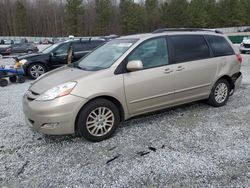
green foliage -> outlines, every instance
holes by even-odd
[[[135,3],[131,0],[121,0],[120,5],[120,9],[121,19],[120,23],[122,28],[122,33],[124,34],[128,34],[142,32],[144,31],[144,22],[145,17],[143,7],[138,4]]]
[[[69,35],[79,35],[81,34],[84,27],[83,18],[84,12],[84,8],[82,2],[82,0],[68,0],[66,1],[65,10],[65,15],[66,33]]]
[[[192,0],[190,4],[188,9],[190,20],[190,26],[198,28],[200,27],[204,28],[209,26],[208,25],[209,19],[208,21],[209,16],[207,11],[208,1],[206,0]]]
[[[112,11],[111,2],[110,0],[95,0],[96,19],[96,34],[99,35],[105,35],[109,34],[109,27],[111,24]]]
[[[6,0],[0,2],[0,6],[3,7],[0,11],[0,35],[26,35],[35,36],[43,35],[66,36],[70,34],[77,36],[118,34],[128,34],[146,32],[150,32],[158,28],[169,27],[169,28],[178,27],[218,28],[223,27],[250,26],[250,0],[56,0]]]
[[[187,27],[191,25],[189,16],[188,7],[189,3],[185,0],[173,0],[169,3],[165,2],[162,7],[161,9],[161,13],[162,25],[165,27]]]
[[[160,26],[160,19],[159,8],[158,1],[156,0],[146,0],[145,2],[146,18],[146,30],[147,32],[152,31],[156,29]]]
[[[19,0],[17,1],[16,2],[16,10],[15,21],[16,31],[16,35],[23,36],[25,35],[28,28],[28,21],[27,12],[26,8],[24,4],[24,1]]]

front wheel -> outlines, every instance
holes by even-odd
[[[228,100],[230,92],[230,86],[227,80],[223,79],[221,79],[217,81],[213,87],[208,100],[208,104],[209,104],[215,107],[219,107],[225,105]]]
[[[98,142],[108,138],[112,136],[116,129],[119,124],[120,120],[119,112],[117,108],[113,103],[108,100],[104,99],[97,99],[93,101],[92,101],[85,105],[79,113],[76,124],[78,133],[83,137],[88,140],[94,142]]]
[[[35,63],[31,65],[30,65],[27,70],[28,75],[33,79],[36,79],[37,78],[46,72],[46,68],[43,64]]]

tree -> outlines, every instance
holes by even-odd
[[[120,23],[122,27],[122,33],[125,34],[130,34],[134,33],[143,32],[144,30],[144,25],[145,21],[144,19],[145,17],[143,8],[138,4],[135,3],[131,0],[121,0],[120,5],[120,19],[121,19]]]
[[[192,0],[190,4],[188,9],[190,18],[190,27],[201,28],[209,27],[208,26],[208,25],[209,19],[208,21],[209,16],[207,11],[208,5],[208,1],[206,0]]]
[[[161,17],[163,26],[168,27],[189,27],[191,26],[188,11],[188,7],[189,3],[185,0],[173,0],[168,3],[168,1],[167,1],[162,5],[161,10]]]
[[[67,34],[76,35],[80,35],[82,32],[84,25],[83,21],[84,9],[82,2],[82,0],[68,0],[66,1],[65,10],[65,14],[66,32]]]
[[[99,35],[105,35],[109,34],[110,30],[111,20],[112,14],[112,10],[111,1],[109,0],[95,0],[96,19],[96,34]]]
[[[160,26],[160,16],[159,12],[158,1],[156,0],[146,0],[145,2],[146,18],[146,31],[152,31],[156,29]]]

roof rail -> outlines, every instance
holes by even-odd
[[[223,34],[221,31],[213,29],[209,29],[195,28],[162,28],[158,29],[152,32],[153,33],[157,33],[168,32],[181,31],[185,32],[183,31],[195,31],[193,32],[198,31],[205,31],[212,32],[220,34]]]

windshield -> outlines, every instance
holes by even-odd
[[[95,50],[87,56],[81,60],[79,61],[78,66],[79,68],[92,71],[104,69],[109,67],[114,64],[114,62],[126,52],[137,40],[138,39],[115,39],[103,45]]]
[[[46,48],[41,52],[43,53],[49,53],[58,46],[59,46],[60,43],[55,43],[57,44],[54,44]]]

